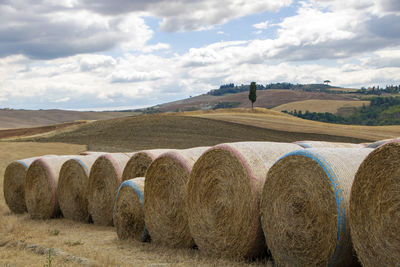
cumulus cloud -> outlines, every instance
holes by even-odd
[[[267,21],[263,21],[265,22],[256,23],[258,24],[253,24],[253,27],[257,29],[262,30],[267,29],[269,26],[269,22]]]
[[[31,58],[42,59],[48,59],[73,55],[81,53],[91,53],[109,50],[121,45],[128,49],[141,49],[152,36],[153,32],[144,22],[143,18],[133,14],[127,14],[123,16],[106,16],[87,10],[78,10],[67,7],[76,5],[75,1],[64,1],[58,4],[53,1],[42,1],[43,6],[38,5],[41,1],[34,3],[30,1],[2,1],[0,5],[0,57],[16,54],[23,54]]]
[[[183,0],[169,1],[157,0],[141,1],[119,0],[115,1],[97,0],[81,0],[80,6],[86,8],[105,14],[120,14],[130,12],[136,12],[140,11],[145,12],[150,15],[155,16],[162,19],[160,26],[162,30],[171,32],[174,31],[188,31],[205,29],[218,24],[223,24],[233,19],[256,13],[260,13],[266,11],[276,11],[283,7],[288,6],[292,3],[292,0],[273,0],[269,1],[259,0],[252,0],[248,1],[238,0],[205,0],[201,1],[191,0]]]

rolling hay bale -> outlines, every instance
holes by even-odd
[[[48,219],[60,216],[61,214],[58,201],[56,194],[56,191],[59,178],[59,173],[63,164],[68,160],[76,156],[47,156],[35,160],[30,166],[27,171],[24,187],[25,191],[25,201],[28,212],[33,219]]]
[[[13,213],[23,213],[27,211],[25,200],[25,193],[24,186],[26,174],[27,170],[33,161],[39,157],[34,157],[32,158],[23,159],[12,162],[8,165],[5,171],[4,176],[3,185],[4,195],[5,201],[9,208]]]
[[[143,207],[144,201],[143,194],[144,196],[144,189],[145,177],[139,177],[134,179],[126,180],[120,186],[116,198],[113,215],[113,220],[119,239],[127,239],[132,238],[144,242],[150,240],[150,237],[145,227]]]
[[[368,155],[359,168],[355,177],[351,192],[350,203],[350,224],[353,243],[358,256],[363,266],[399,266],[400,262],[400,152],[400,142],[392,142],[378,148]]]
[[[122,181],[122,172],[130,158],[126,153],[110,153],[101,156],[97,159],[90,170],[88,192],[88,210],[95,224],[109,226],[113,225],[112,217],[113,207],[118,188]]]
[[[353,253],[349,225],[349,202],[351,186],[357,169],[363,160],[373,149],[363,148],[310,148],[289,153],[276,162],[269,171],[264,185],[260,204],[261,220],[267,244],[276,263],[281,266],[358,266],[358,262]]]
[[[88,203],[87,193],[88,187],[88,182],[90,170],[95,161],[99,156],[94,154],[93,155],[83,156],[77,156],[65,162],[60,171],[60,175],[57,190],[57,194],[59,205],[64,217],[70,219],[77,221],[85,222],[89,222]]]
[[[316,141],[299,141],[295,142],[295,143],[305,148],[358,148],[365,147],[365,145],[361,144],[346,143],[336,142]]]
[[[169,149],[156,149],[152,150],[143,150],[133,154],[130,159],[126,165],[123,172],[122,179],[123,181],[137,177],[144,177],[147,169],[150,165],[157,157],[163,153],[170,151]]]
[[[187,224],[187,217],[185,208],[186,184],[193,166],[195,162],[208,147],[199,147],[195,148],[168,152],[159,156],[147,169],[144,193],[144,201],[145,223],[152,240],[156,243],[167,246],[179,248],[184,248],[193,247],[194,243]]]
[[[400,137],[392,139],[390,139],[380,140],[369,144],[365,147],[371,148],[375,148],[374,149],[384,145],[388,143],[395,142],[400,142]]]
[[[213,147],[203,154],[197,161],[194,166],[187,185],[187,194],[186,203],[189,227],[195,242],[201,251],[211,255],[240,259],[260,256],[266,253],[265,242],[259,218],[259,197],[268,170],[279,157],[291,151],[301,149],[299,145],[294,144],[267,142],[239,142],[222,144]]]

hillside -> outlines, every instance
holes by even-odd
[[[50,110],[22,110],[4,109],[0,109],[0,129],[26,128],[29,127],[45,126],[63,123],[68,122],[72,122],[80,120],[94,120],[109,119],[128,116],[134,114],[130,112],[84,112],[54,109]]]
[[[285,110],[289,112],[294,110],[299,111],[306,112],[307,110],[310,112],[318,112],[322,113],[327,112],[343,116],[348,116],[353,113],[355,108],[363,107],[361,106],[365,105],[369,105],[370,101],[363,101],[341,100],[320,100],[312,99],[310,100],[296,101],[277,106],[271,109],[278,111],[283,111]]]
[[[188,111],[195,110],[204,110],[211,109],[219,103],[231,103],[232,107],[247,108],[251,106],[248,96],[248,92],[241,92],[239,93],[222,95],[220,96],[215,96],[210,94],[206,94],[168,103],[162,104],[155,107],[154,108],[162,112]],[[324,100],[359,101],[349,96],[345,96],[336,94],[331,94],[323,92],[311,92],[296,90],[273,89],[271,90],[263,90],[257,91],[257,100],[253,106],[256,107],[270,108],[296,101],[301,101],[313,99]]]
[[[250,141],[268,141],[291,142],[302,140],[320,140],[342,142],[351,142],[358,143],[368,141],[365,139],[325,134],[293,132],[282,130],[270,129],[211,119],[185,116],[157,114],[145,115],[99,121],[84,125],[74,130],[63,133],[58,133],[50,137],[31,138],[30,141],[49,142],[59,142],[88,145],[89,150],[112,151],[132,151],[144,149],[161,148],[187,148],[197,146],[209,146],[227,142]]]
[[[232,109],[230,110],[220,110],[212,112],[202,112],[198,111],[192,112],[185,112],[186,116],[205,118],[230,122],[259,127],[269,129],[299,133],[325,134],[337,136],[344,136],[369,140],[378,140],[399,137],[400,135],[400,125],[386,126],[370,126],[348,125],[343,125],[326,123],[302,119],[277,111],[262,109],[256,109],[252,111],[249,109]]]

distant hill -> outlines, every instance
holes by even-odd
[[[181,100],[158,105],[146,110],[152,112],[173,112],[182,111],[205,110],[220,108],[246,108],[251,107],[250,101],[248,99],[248,91],[243,92],[220,95],[205,94]],[[257,90],[257,100],[254,104],[254,107],[270,108],[296,101],[301,101],[314,99],[323,100],[359,101],[351,96],[321,92],[312,92],[300,90],[270,89],[272,90]]]
[[[81,120],[95,120],[108,119],[129,116],[135,113],[130,112],[87,112],[73,111],[53,109],[49,110],[24,110],[4,109],[0,109],[0,129],[8,129],[45,126]]]
[[[58,142],[80,144],[88,145],[88,150],[107,151],[134,151],[143,149],[162,148],[186,148],[198,146],[210,146],[226,142],[251,141],[265,141],[292,142],[302,140],[320,140],[342,142],[353,142],[355,143],[364,142],[368,139],[353,137],[327,134],[294,132],[287,130],[270,129],[226,121],[212,119],[178,115],[162,114],[149,114],[94,122],[80,126],[73,130],[57,133],[49,137],[37,137],[29,140],[41,142]],[[273,117],[275,113],[284,118],[290,119],[293,117],[279,112],[271,111]],[[296,121],[305,121],[295,117]],[[236,113],[231,113],[234,119]],[[265,116],[270,117],[269,112]],[[244,113],[250,115],[255,113]]]

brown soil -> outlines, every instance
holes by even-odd
[[[42,142],[62,142],[88,145],[89,150],[100,151],[135,151],[144,149],[167,148],[175,148],[180,149],[201,146],[210,146],[226,142],[251,141],[265,141],[292,142],[302,140],[315,140],[337,142],[348,142],[357,143],[366,142],[366,139],[324,134],[310,133],[292,132],[281,130],[274,130],[236,123],[196,117],[161,115],[146,115],[129,117],[110,120],[99,121],[84,125],[72,131],[56,134],[50,137],[33,138],[32,140]]]

